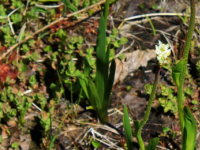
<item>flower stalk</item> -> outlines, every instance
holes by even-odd
[[[148,102],[144,117],[141,122],[137,122],[137,121],[134,122],[135,130],[136,137],[138,142],[141,149],[141,150],[145,150],[145,146],[143,140],[142,141],[141,131],[144,126],[148,120],[150,115],[151,109],[152,104],[156,94],[157,85],[158,85],[160,71],[160,67],[158,65],[157,71],[155,75],[155,80],[154,82],[152,91]]]
[[[187,63],[190,47],[191,41],[194,29],[195,23],[195,4],[194,0],[189,1],[191,2],[191,12],[189,28],[187,37],[185,46],[182,61],[183,59],[182,63],[180,75],[179,79],[178,94],[178,110],[180,122],[182,133],[184,128],[184,124],[183,107],[183,87],[186,73],[187,67]]]

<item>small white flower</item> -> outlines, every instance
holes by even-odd
[[[162,65],[166,63],[167,63],[167,57],[170,56],[171,52],[171,49],[169,48],[169,44],[164,44],[160,41],[158,41],[159,43],[157,47],[157,45],[155,46],[156,50],[155,51],[157,55],[157,59],[158,59],[160,65]]]

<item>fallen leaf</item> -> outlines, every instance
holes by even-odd
[[[116,68],[115,79],[114,84],[118,82],[120,82],[124,80],[128,74],[133,72],[137,70],[138,68],[142,66],[142,67],[146,67],[148,63],[149,60],[156,58],[156,54],[154,50],[147,50],[143,51],[141,50],[137,50],[131,53],[125,53],[125,58],[121,61],[118,59],[116,59]]]

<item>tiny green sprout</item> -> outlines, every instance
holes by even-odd
[[[15,143],[12,143],[11,147],[14,149],[20,148],[19,147],[19,143],[17,142],[13,142]]]
[[[125,37],[121,37],[119,41],[120,44],[122,45],[127,43],[128,41],[129,40]]]
[[[115,55],[115,49],[113,47],[111,50],[110,48],[109,60],[110,60],[114,59]]]
[[[163,127],[163,132],[166,133],[170,131],[170,128],[168,127]]]
[[[142,2],[139,6],[141,10],[142,8],[142,11],[145,7],[143,3]]]
[[[18,13],[11,15],[11,20],[12,18],[13,23],[18,23],[22,21],[22,15],[21,15]]]
[[[45,52],[49,52],[52,51],[52,47],[49,45],[47,45],[44,49]]]
[[[83,6],[84,8],[89,6],[90,4],[90,0],[84,0],[83,2]]]
[[[124,146],[125,150],[129,150],[128,149],[127,143],[124,143]]]
[[[194,93],[195,92],[191,89],[193,88],[187,87],[184,89],[184,91],[187,95],[192,96]]]
[[[198,101],[196,100],[192,100],[192,104],[194,105],[198,105]]]
[[[155,51],[157,55],[157,59],[159,62],[160,66],[164,66],[167,62],[168,55],[169,57],[171,53],[171,49],[169,48],[169,44],[163,44],[161,41],[157,41],[160,43],[154,47],[157,49]]]
[[[145,86],[145,93],[147,94],[151,94],[153,87],[153,85],[147,84]]]
[[[116,41],[118,40],[114,41],[113,46],[114,44],[114,47],[118,48],[120,46],[118,41]]]
[[[113,28],[111,33],[110,36],[111,40],[115,39],[117,36],[119,31],[117,30],[119,29]]]
[[[32,75],[29,80],[30,85],[33,86],[37,83],[37,80],[35,75]]]
[[[153,8],[154,10],[158,8],[158,5],[157,4],[153,4],[152,6],[152,10]]]
[[[199,109],[196,107],[192,107],[193,112],[194,111],[197,111]]]
[[[22,46],[22,50],[25,54],[26,53],[29,51],[29,48],[27,44],[23,44]]]
[[[127,90],[129,91],[131,88],[131,86],[127,86],[126,89]]]
[[[121,53],[118,58],[121,60],[125,58],[125,54],[123,53]]]
[[[92,140],[92,144],[94,148],[98,148],[101,144],[98,142],[94,140]]]

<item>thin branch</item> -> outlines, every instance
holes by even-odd
[[[58,5],[51,5],[53,6],[47,5],[43,5],[35,4],[36,7],[38,7],[46,9],[58,8],[63,5],[65,4],[63,3],[62,3]]]
[[[9,16],[8,18],[7,18],[7,19],[9,23],[10,29],[13,35],[15,35],[15,33],[14,29],[12,25],[12,23]]]
[[[126,18],[125,18],[119,26],[118,29],[120,29],[125,22],[128,21],[138,19],[147,18],[145,17],[150,17],[165,16],[189,16],[187,17],[191,16],[184,13],[149,13],[151,14],[146,14],[133,16]],[[195,18],[200,18],[200,16],[196,16]]]
[[[18,10],[23,7],[25,6],[20,6],[22,7],[17,8],[9,13],[7,16],[8,17],[9,17]]]

